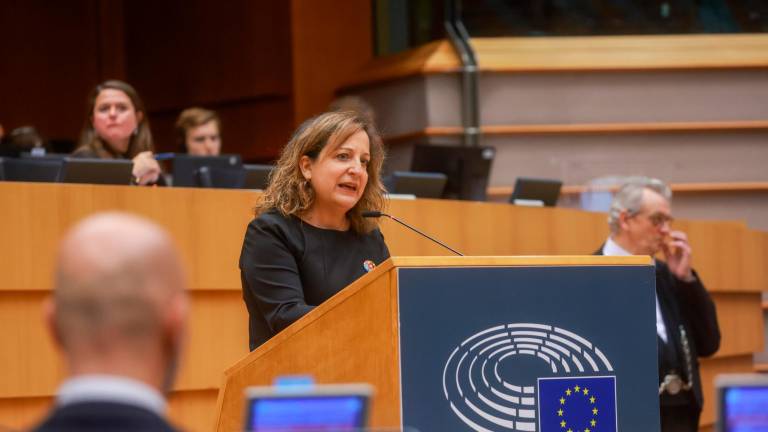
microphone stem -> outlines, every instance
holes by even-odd
[[[449,250],[455,254],[459,256],[465,256],[461,253],[440,241],[414,227],[389,214],[381,213],[384,216],[386,216],[398,223],[416,232],[438,244]]]

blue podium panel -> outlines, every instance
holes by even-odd
[[[632,431],[659,432],[657,345],[655,319],[654,271],[653,266],[537,266],[522,267],[402,268],[398,272],[402,408],[403,426],[413,427],[422,432],[478,431],[601,432]]]

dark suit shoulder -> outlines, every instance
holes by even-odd
[[[61,432],[78,431],[89,432],[103,431],[126,432],[142,431],[155,432],[173,432],[178,431],[164,419],[153,412],[143,408],[131,405],[108,402],[82,402],[55,408],[43,422],[31,430],[35,432]]]

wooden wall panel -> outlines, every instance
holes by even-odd
[[[87,92],[100,79],[98,18],[95,0],[88,0],[72,2],[53,2],[35,0],[26,1],[0,2],[0,25],[3,35],[0,39],[0,120],[7,134],[13,128],[26,125],[34,125],[46,138],[77,137],[82,126]]]
[[[155,2],[141,0],[127,3],[125,9],[127,79],[142,93],[150,115],[158,151],[178,151],[174,125],[177,115],[184,109],[194,105],[218,111],[222,119],[225,152],[242,154],[247,161],[269,161],[277,155],[293,128],[292,88],[289,2],[258,2],[240,0],[214,5],[204,0]]]
[[[293,98],[295,111],[294,122],[298,124],[308,117],[325,111],[334,97],[335,91],[344,83],[351,80],[373,57],[372,48],[373,43],[371,2],[354,0],[291,0],[291,21],[293,64]]]
[[[147,0],[125,2],[127,78],[141,91],[151,111],[182,108],[194,104],[207,104],[225,101],[249,99],[270,95],[288,95],[290,91],[290,55],[289,6],[287,2],[258,2],[239,0],[216,4],[203,0],[155,2]]]
[[[764,344],[764,334],[759,330],[763,328],[763,314],[761,306],[761,293],[713,293],[712,297],[716,305],[720,329],[722,337],[720,348],[714,357],[720,358],[741,355],[748,355],[758,351],[762,351]]]
[[[752,355],[743,355],[721,358],[705,359],[701,360],[701,377],[704,394],[704,406],[700,421],[700,425],[706,426],[714,424],[716,416],[716,403],[714,389],[714,384],[715,378],[718,374],[731,373],[749,373],[753,372],[752,365],[753,362]]]

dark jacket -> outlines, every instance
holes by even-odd
[[[131,405],[109,402],[80,402],[56,407],[42,423],[31,430],[35,432],[67,432],[71,431],[94,432],[98,431],[129,432],[172,432],[177,431],[167,421],[153,412],[143,408]]]
[[[657,336],[658,346],[659,383],[673,370],[686,380],[686,371],[680,326],[685,330],[691,351],[693,379],[692,386],[692,394],[687,394],[688,401],[683,399],[682,402],[691,406],[698,417],[703,404],[703,399],[698,358],[711,356],[719,349],[721,337],[714,302],[694,271],[695,280],[691,282],[682,281],[674,276],[665,262],[655,259],[656,275],[656,292],[667,332],[669,342],[665,343]],[[679,405],[684,395],[674,398],[666,394],[661,396],[660,405]],[[594,255],[602,255],[602,246]]]

